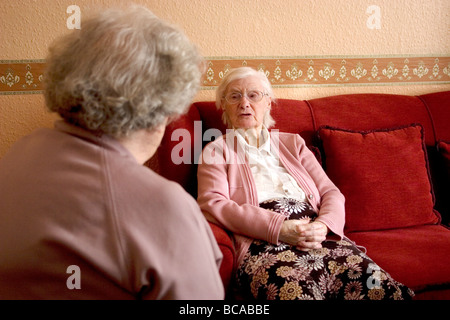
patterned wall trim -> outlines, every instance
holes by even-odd
[[[291,57],[269,58],[213,58],[208,61],[207,71],[202,83],[204,87],[216,87],[227,72],[232,68],[243,66],[249,66],[264,72],[274,87],[298,87],[321,86],[342,86],[416,84],[422,84],[450,83],[450,56],[390,56],[368,57],[341,57]]]
[[[43,74],[45,66],[45,60],[0,60],[0,94],[19,94],[42,93],[43,89],[42,81],[43,79]]]
[[[322,56],[314,57],[207,57],[207,69],[202,81],[202,90],[215,89],[223,77],[230,69],[242,66],[249,66],[262,71],[266,74],[274,87],[344,86],[400,85],[415,84],[445,84],[450,83],[450,56],[402,56],[334,56],[326,57]],[[43,89],[42,83],[45,60],[0,60],[0,94],[19,94],[42,93]]]

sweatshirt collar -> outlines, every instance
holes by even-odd
[[[63,120],[57,120],[54,124],[54,128],[59,131],[84,140],[91,143],[102,147],[107,149],[114,150],[118,152],[123,155],[129,155],[135,158],[131,154],[120,142],[109,135],[97,132],[93,132],[80,127]]]

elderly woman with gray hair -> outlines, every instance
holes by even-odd
[[[260,299],[410,299],[413,294],[411,290],[394,280],[344,235],[345,209],[343,195],[328,177],[310,150],[306,146],[300,135],[267,130],[275,123],[270,113],[274,96],[270,83],[264,74],[248,67],[242,67],[228,72],[216,92],[216,104],[223,112],[223,119],[229,128],[226,134],[210,143],[204,148],[198,170],[198,202],[207,219],[232,233],[237,253],[236,278],[238,293],[246,297]]]
[[[163,178],[142,165],[155,153],[170,119],[184,113],[199,88],[202,60],[195,48],[181,31],[158,18],[145,8],[134,7],[126,10],[108,10],[83,22],[82,29],[60,39],[50,49],[45,76],[45,97],[48,108],[62,117],[52,129],[40,129],[16,143],[0,162],[0,298],[5,299],[223,299],[224,292],[218,269],[222,256],[204,217],[195,200],[178,185]]]

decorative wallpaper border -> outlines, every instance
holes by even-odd
[[[0,94],[17,94],[38,93],[42,93],[43,89],[42,83],[45,64],[45,60],[0,60]]]
[[[262,71],[266,74],[274,87],[342,86],[357,86],[419,84],[443,84],[450,83],[450,56],[339,56],[319,57],[207,57],[207,69],[202,81],[202,89],[215,89],[223,77],[230,69],[242,66],[249,66]],[[45,64],[45,60],[0,60],[0,94],[19,94],[42,93],[43,89],[42,81]]]
[[[207,72],[202,82],[202,86],[214,88],[220,83],[222,78],[230,69],[242,66],[249,66],[264,72],[274,87],[336,86],[381,85],[441,83],[450,83],[450,56],[380,56],[378,57],[297,57],[263,58],[217,58],[208,60]]]

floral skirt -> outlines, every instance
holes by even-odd
[[[314,249],[307,251],[302,251],[293,246],[286,244],[275,245],[261,240],[254,240],[237,271],[236,281],[239,292],[245,298],[271,300],[320,300],[329,299],[360,300],[367,299],[371,300],[394,299],[405,300],[410,299],[415,295],[410,289],[395,280],[383,270],[353,243],[347,239],[339,241],[323,241],[321,249]],[[259,206],[287,216],[290,219],[302,219],[309,218],[313,220],[318,216],[308,203],[286,198],[279,198],[263,202]]]

